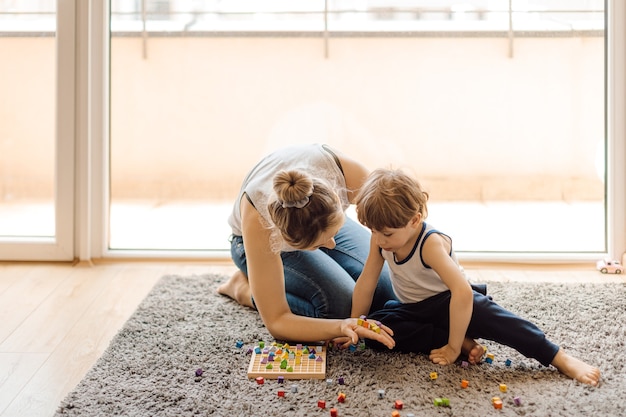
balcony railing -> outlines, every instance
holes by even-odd
[[[502,0],[498,2],[489,2],[482,0],[464,1],[360,1],[300,0],[296,2],[272,1],[261,2],[236,0],[223,1],[184,2],[173,0],[145,0],[134,2],[111,0],[111,33],[118,36],[138,36],[146,31],[152,36],[201,35],[248,35],[256,33],[296,34],[316,36],[328,34],[335,36],[394,34],[401,36],[420,35],[506,36],[510,33],[520,36],[557,35],[575,36],[605,31],[604,1],[562,1],[556,0],[528,1]],[[21,10],[0,4],[0,36],[38,36],[55,33],[55,10],[38,9],[39,5],[51,2],[31,1]]]

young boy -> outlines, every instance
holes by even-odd
[[[354,289],[352,307],[352,317],[364,316],[369,310],[379,275],[385,261],[389,266],[393,288],[400,302],[388,302],[384,309],[374,312],[367,319],[378,320],[393,330],[397,351],[426,353],[435,364],[448,365],[455,362],[461,354],[467,355],[469,363],[479,363],[486,350],[476,342],[474,338],[484,338],[512,347],[527,357],[536,359],[545,366],[552,365],[569,377],[590,385],[598,385],[600,370],[569,355],[545,337],[544,333],[534,324],[517,316],[498,305],[486,293],[486,287],[471,286],[458,264],[452,245],[452,239],[426,223],[428,195],[414,179],[399,170],[379,169],[371,173],[356,198],[357,215],[360,222],[372,231],[369,256]],[[370,347],[379,348],[375,342],[365,341]]]

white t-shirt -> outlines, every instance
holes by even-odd
[[[273,180],[276,173],[282,170],[296,170],[307,173],[315,178],[325,179],[338,192],[344,211],[348,208],[350,204],[347,195],[347,188],[345,178],[338,158],[327,145],[319,144],[306,144],[290,146],[277,150],[265,156],[248,174],[245,178],[236,200],[228,222],[234,235],[242,236],[242,222],[240,206],[241,199],[245,196],[260,213],[268,228],[274,229],[268,210],[268,204],[276,198],[273,188]],[[277,230],[273,230],[272,238],[278,238],[280,235]],[[283,242],[283,250],[294,250]]]

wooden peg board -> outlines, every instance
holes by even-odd
[[[304,344],[286,345],[274,343],[270,344],[259,343],[253,349],[247,374],[248,378],[256,378],[260,376],[266,379],[278,379],[279,375],[286,379],[324,379],[326,372],[326,346],[322,345]],[[315,349],[315,359],[310,358],[310,355]],[[274,352],[274,359],[270,361],[271,356],[270,352]],[[284,360],[285,365],[283,369],[280,367]],[[268,370],[268,362],[273,366]],[[298,356],[301,360],[297,361]]]

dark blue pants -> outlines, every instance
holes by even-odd
[[[447,344],[449,333],[449,308],[451,293],[447,291],[417,303],[402,304],[396,301],[389,301],[383,309],[376,311],[369,315],[368,319],[380,321],[394,331],[395,351],[429,354],[432,349],[439,348]],[[547,339],[545,335],[536,325],[514,314],[495,303],[490,296],[486,296],[486,286],[473,285],[474,302],[472,315],[466,336],[473,339],[485,339],[511,347],[527,357],[535,359],[545,366],[550,364],[560,348]],[[381,343],[366,339],[366,345],[376,349],[387,350]]]

